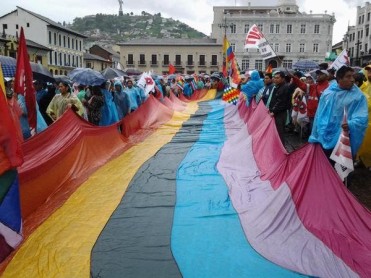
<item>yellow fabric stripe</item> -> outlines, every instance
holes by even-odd
[[[131,180],[142,164],[150,158],[164,145],[168,143],[179,130],[181,126],[198,108],[197,103],[189,103],[186,110],[182,113],[175,112],[171,120],[160,128],[143,142],[131,148],[117,158],[102,167],[89,177],[66,202],[63,206],[52,215],[30,236],[18,251],[4,272],[2,277],[90,277],[90,255],[94,244],[109,218],[120,202]],[[215,95],[215,90],[210,90],[203,100],[213,99]]]

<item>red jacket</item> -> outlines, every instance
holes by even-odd
[[[329,82],[327,80],[320,83],[317,83],[309,85],[309,89],[307,92],[307,84],[296,77],[293,77],[293,83],[296,85],[305,92],[306,92],[307,104],[307,116],[311,118],[313,118],[314,117],[318,106],[319,100],[320,97],[323,91],[329,86]]]

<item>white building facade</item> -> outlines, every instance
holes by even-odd
[[[370,31],[371,17],[371,4],[366,1],[364,6],[357,6],[356,25],[354,26],[350,26],[346,35],[344,39],[345,44],[345,48],[348,49],[348,54],[350,58],[351,65],[356,66],[360,66],[371,63],[371,35]]]
[[[8,35],[19,36],[21,27],[23,27],[26,38],[51,49],[48,56],[47,64],[50,71],[54,74],[66,74],[74,68],[83,66],[84,40],[86,36],[65,27],[43,16],[17,6],[17,9],[7,14],[0,17],[0,28],[2,28],[2,32]]]
[[[220,6],[214,7],[214,19],[212,25],[212,32],[211,37],[217,39],[221,44],[225,33],[231,45],[241,69],[242,70],[254,69],[263,70],[270,64],[274,67],[282,67],[291,68],[293,64],[299,60],[306,59],[315,61],[319,63],[323,62],[326,56],[326,52],[330,52],[332,46],[333,26],[335,22],[335,17],[326,13],[322,14],[308,14],[300,12],[295,0],[279,0],[277,6],[234,6]],[[249,30],[253,24],[257,25],[278,56],[264,61],[257,49],[244,49],[244,41]]]

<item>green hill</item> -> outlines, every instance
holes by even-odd
[[[152,15],[143,11],[141,15],[126,14],[121,16],[115,15],[98,14],[79,18],[75,18],[72,24],[68,25],[68,27],[87,36],[92,40],[102,40],[114,42],[127,41],[127,40],[145,38],[203,38],[208,36],[177,20],[170,18],[163,18],[160,13]]]

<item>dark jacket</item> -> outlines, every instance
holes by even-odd
[[[269,105],[269,111],[275,113],[273,114],[277,114],[281,112],[285,112],[286,110],[290,109],[291,105],[291,96],[289,88],[289,85],[286,83],[275,87],[273,90],[273,94]]]

